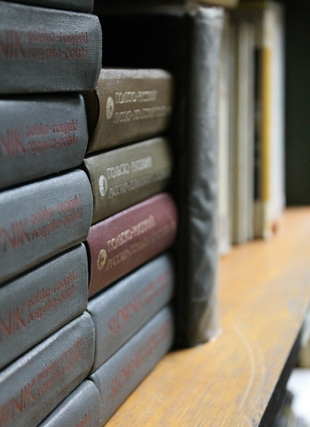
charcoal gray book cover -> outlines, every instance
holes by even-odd
[[[158,361],[167,353],[171,346],[173,339],[173,328],[172,313],[169,307],[165,307],[158,313],[141,329],[119,350],[98,369],[90,377],[97,387],[99,391],[101,399],[101,424],[103,425],[113,414],[116,410],[144,378],[153,368]]]
[[[38,427],[100,427],[100,396],[97,388],[94,383],[88,380],[84,380],[77,388],[70,393],[68,397],[59,404]]]
[[[0,373],[0,410],[2,427],[36,426],[72,391],[85,379],[92,365],[94,353],[94,330],[93,323],[89,314],[85,312],[81,316],[69,323],[10,365]]]
[[[86,310],[88,295],[88,263],[85,245],[81,244],[78,246],[65,252],[14,280],[9,282],[0,288],[0,369],[53,333]]]
[[[79,166],[83,161],[88,141],[87,120],[83,96],[76,93],[53,95],[44,95],[12,96],[0,99],[0,189],[22,183]]]
[[[91,223],[93,199],[90,184],[85,172],[78,169],[55,177],[51,177],[12,189],[0,192],[0,204],[1,208],[0,219],[0,283],[4,282],[34,266],[86,239]]]
[[[0,94],[16,94],[20,93],[76,91],[95,89],[101,67],[102,47],[101,27],[97,16],[87,13],[75,12],[0,1],[0,73],[1,77],[0,84]]]
[[[172,297],[174,285],[174,268],[171,254],[165,253],[137,269],[91,300],[88,305],[88,310],[92,317],[95,328],[96,344],[94,362],[92,373],[96,370],[114,353],[158,311],[169,302]]]

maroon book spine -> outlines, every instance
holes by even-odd
[[[176,236],[177,226],[177,213],[175,204],[169,193],[161,193],[143,201],[104,220],[92,226],[89,233],[87,241],[90,258],[90,273],[89,296],[93,295],[109,284],[168,248],[172,245]]]

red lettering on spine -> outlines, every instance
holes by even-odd
[[[8,244],[14,250],[19,248],[23,246],[25,242],[30,242],[30,239],[26,231],[27,223],[27,217],[23,220],[17,221],[11,224],[10,229],[11,227],[11,236],[6,229],[2,228],[0,230],[0,249],[3,253],[7,253]]]
[[[17,131],[16,129],[7,129],[5,138],[0,137],[0,157],[2,154],[1,146],[4,150],[7,155],[12,156],[17,155],[19,151],[23,154],[25,153],[25,149],[22,144],[20,140],[21,135],[22,131],[21,130]]]
[[[1,342],[3,337],[2,336],[2,331],[4,331],[5,332],[7,336],[11,336],[18,332],[21,328],[25,328],[26,327],[26,323],[24,321],[22,317],[24,308],[26,303],[22,303],[21,306],[13,309],[7,314],[7,323],[0,319],[0,344]]]
[[[2,52],[2,56],[9,59],[14,59],[18,57],[19,56],[23,58],[25,57],[25,54],[23,49],[21,45],[21,41],[23,37],[24,33],[25,32],[20,32],[12,30],[8,30],[4,32],[4,37],[0,39],[0,52]]]

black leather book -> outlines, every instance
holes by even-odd
[[[95,89],[101,66],[101,28],[97,17],[91,14],[40,7],[0,1],[0,94],[14,94],[32,92],[75,91]]]
[[[160,68],[168,70],[173,76],[175,83],[175,95],[170,136],[174,153],[174,168],[172,190],[177,203],[179,218],[179,233],[175,246],[177,282],[175,308],[178,346],[190,346],[208,340],[218,332],[216,295],[217,249],[216,228],[218,140],[218,91],[219,57],[223,17],[223,9],[214,7],[188,6],[151,8],[143,10],[141,6],[135,11],[133,7],[126,11],[102,12],[103,4],[98,3],[94,10],[100,17],[103,33],[103,66]]]
[[[55,95],[36,95],[4,97],[0,98],[0,189],[25,182],[78,166],[82,163],[87,146],[88,141],[87,120],[83,96],[76,93],[64,93]]]
[[[89,181],[85,173],[80,169],[57,176],[48,178],[8,190],[0,192],[0,284],[20,274],[53,256],[85,240],[89,231],[92,214],[92,194]]]

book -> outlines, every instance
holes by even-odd
[[[164,190],[168,185],[172,170],[172,155],[168,140],[160,137],[155,138],[98,154],[89,157],[84,160],[84,165],[91,182],[94,199],[94,203],[92,223],[95,223],[144,199],[154,194]]]
[[[86,310],[88,294],[88,260],[85,246],[81,244],[76,247],[63,253],[16,279],[0,287],[0,369],[37,344]]]
[[[93,10],[94,0],[7,0],[5,1],[32,5],[53,8],[60,9],[64,9],[85,12],[90,12]]]
[[[89,302],[87,309],[91,315],[95,326],[96,347],[92,372],[96,371],[110,356],[114,353],[158,311],[171,300],[174,286],[174,269],[171,255],[165,253],[132,272],[116,283],[108,289],[98,295]]]
[[[1,390],[0,401],[1,427],[36,426],[72,391],[85,379],[92,365],[94,352],[94,332],[93,325],[90,315],[86,312],[76,319],[69,323],[0,372],[0,384]]]
[[[0,189],[22,183],[79,166],[83,161],[88,141],[87,121],[83,96],[76,93],[52,95],[29,95],[1,98],[0,104]]]
[[[98,15],[102,24],[104,57],[102,66],[157,68],[166,69],[172,74],[175,82],[174,99],[174,106],[169,134],[174,154],[174,171],[172,177],[171,191],[177,204],[179,221],[177,241],[175,245],[176,275],[177,289],[175,299],[177,340],[179,346],[191,346],[215,337],[219,331],[217,303],[217,273],[218,251],[217,245],[218,145],[218,82],[220,49],[223,19],[223,8],[206,7],[195,5],[187,6],[155,7],[134,9],[126,7],[122,10],[101,12],[98,3]]]
[[[38,427],[100,427],[100,396],[97,388],[94,383],[88,380],[84,380],[77,388],[70,393],[68,397],[63,400],[44,420]]]
[[[58,176],[51,177],[18,187],[0,192],[1,215],[0,220],[0,284],[4,282],[34,266],[86,239],[91,222],[93,201],[90,183],[85,173],[81,170],[74,170]]]
[[[254,63],[255,29],[253,23],[243,18],[240,10],[238,8],[231,12],[231,36],[233,39],[234,68],[232,72],[235,89],[233,104],[232,114],[234,114],[235,122],[232,141],[231,155],[232,161],[232,195],[231,199],[232,203],[232,225],[231,234],[232,243],[237,244],[241,244],[253,239],[254,233],[253,220],[254,198],[254,139],[255,134],[254,129],[254,77],[255,67]]]
[[[95,89],[101,66],[102,42],[101,29],[98,19],[95,15],[83,13],[12,3],[1,1],[0,6],[1,11],[0,20],[0,94],[14,94],[32,92],[46,92],[77,91]]]
[[[103,68],[100,73],[96,90],[84,92],[88,116],[90,139],[88,147],[88,153],[108,148],[117,145],[148,138],[161,133],[167,129],[172,108],[173,82],[172,77],[167,71],[156,69],[110,69]]]
[[[158,361],[166,354],[172,345],[173,337],[173,326],[172,313],[169,307],[165,307],[158,313],[106,362],[89,377],[95,384],[99,391],[101,399],[101,425],[103,425],[136,387],[153,368]]]
[[[283,16],[282,4],[272,1],[241,0],[240,7],[244,19],[254,23],[255,29],[255,88],[255,141],[254,174],[254,237],[268,239],[276,233],[279,227],[280,219],[285,203],[284,176],[284,110],[283,106],[284,100],[284,68],[283,47],[284,39]]]
[[[93,295],[114,281],[170,247],[173,243],[176,236],[177,226],[177,212],[175,204],[171,196],[167,193],[160,193],[114,215],[94,225],[90,229],[87,239],[90,269],[89,296]]]

